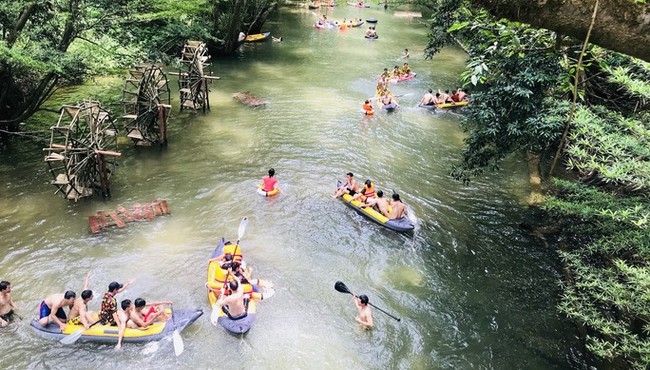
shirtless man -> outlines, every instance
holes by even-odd
[[[432,93],[432,89],[428,89],[428,91],[422,98],[420,102],[420,105],[430,106],[435,104],[435,97]]]
[[[444,91],[446,92],[441,92],[439,89],[438,91],[440,94],[440,98],[442,101],[442,103],[449,103],[453,102],[449,94],[449,90]]]
[[[383,216],[389,217],[390,215],[388,208],[389,203],[387,199],[383,198],[383,191],[379,189],[376,193],[376,198],[368,199],[366,203],[362,203],[359,207],[363,208],[371,206],[380,212]]]
[[[225,286],[222,288],[220,297],[215,304],[213,310],[221,310],[225,305],[227,308],[229,318],[240,318],[245,314],[244,293],[239,280],[235,275],[234,280],[230,281],[228,285],[231,292],[231,295],[225,295]],[[218,323],[214,322],[212,323],[216,325]]]
[[[53,322],[59,325],[61,331],[65,330],[67,318],[63,309],[66,305],[70,310],[74,303],[76,297],[76,293],[72,291],[67,291],[64,293],[52,294],[41,302],[39,316],[39,324],[44,327]]]
[[[4,327],[7,326],[13,314],[16,307],[11,297],[11,286],[10,282],[6,281],[2,281],[0,284],[0,326]]]
[[[392,199],[390,203],[392,210],[389,217],[391,219],[399,219],[406,216],[407,212],[407,207],[401,202],[399,194],[395,193],[392,195]]]
[[[336,192],[333,196],[333,198],[337,198],[345,194],[349,194],[353,197],[359,190],[359,186],[358,181],[355,180],[352,172],[348,172],[346,175],[346,181],[342,185],[338,187]]]
[[[133,306],[130,299],[126,299],[121,301],[121,305],[122,311],[120,311],[115,314],[116,322],[118,329],[118,340],[115,349],[120,351],[121,347],[121,343],[125,333],[126,329],[129,324],[131,312],[133,311]]]
[[[440,93],[438,92],[437,92],[434,98],[434,104],[436,105],[445,103],[444,102],[444,100],[442,98]]]
[[[358,315],[355,320],[362,325],[364,329],[371,329],[374,325],[371,310],[369,304],[368,306],[369,300],[366,295],[358,295],[360,296],[353,295],[354,302],[358,310]]]
[[[80,297],[75,298],[74,304],[70,310],[69,315],[69,323],[76,325],[83,325],[85,329],[89,329],[91,321],[96,321],[96,319],[93,312],[87,310],[87,305],[89,301],[93,299],[93,291],[88,289],[89,285],[90,272],[88,272],[85,281],[84,285],[83,290]]]
[[[168,301],[158,301],[150,303],[148,310],[146,308],[147,304],[145,300],[141,298],[137,298],[134,302],[134,308],[130,313],[129,317],[130,319],[126,326],[133,328],[146,327],[157,321],[165,321],[169,319],[163,310],[165,309],[158,306],[165,304],[170,305],[174,302]]]
[[[396,105],[394,106],[398,106],[397,100],[393,98],[392,94],[388,93],[387,93],[383,95],[380,101],[382,105],[382,107],[385,106],[387,106],[393,103]]]

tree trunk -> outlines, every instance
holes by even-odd
[[[584,40],[591,21],[595,0],[469,0],[474,4],[484,8],[496,17],[527,23],[537,27],[545,28],[561,34]],[[650,2],[643,4],[637,4],[632,0],[600,0],[597,16],[589,41],[594,44],[650,62]]]

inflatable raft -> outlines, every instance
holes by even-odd
[[[217,323],[230,333],[235,335],[246,334],[251,328],[255,319],[256,311],[256,301],[271,297],[274,293],[273,288],[265,288],[263,292],[260,292],[257,287],[247,284],[242,284],[245,296],[247,296],[246,303],[246,314],[233,318],[223,309],[219,310],[218,315]],[[208,288],[208,300],[213,311],[218,298],[219,291],[226,282],[234,280],[228,271],[221,268],[218,260],[209,261],[206,287]],[[234,259],[239,262],[243,261],[242,251],[238,245],[229,243],[222,238],[212,254],[211,259],[214,259],[228,253],[234,255]]]
[[[412,72],[410,72],[410,73],[406,75],[402,75],[397,78],[394,78],[389,81],[393,83],[409,80],[416,77],[416,73]]]
[[[369,18],[365,20],[367,21],[365,22],[370,23],[376,23],[379,21],[375,18]]]
[[[258,194],[265,197],[270,197],[275,196],[279,194],[280,190],[279,188],[274,188],[273,190],[269,191],[265,191],[263,185],[259,185],[257,191]]]
[[[381,109],[383,109],[387,111],[388,112],[392,112],[396,109],[397,109],[399,105],[397,103],[393,102],[392,102],[388,104],[383,104],[381,105]]]
[[[352,196],[345,194],[341,198],[344,202],[344,203],[362,215],[379,224],[392,230],[403,232],[413,231],[415,227],[413,223],[406,217],[403,217],[399,219],[389,219],[382,214],[371,207],[362,208],[360,200],[352,200]],[[337,182],[337,187],[340,186],[341,182]]]
[[[155,323],[144,329],[138,329],[126,328],[122,341],[126,343],[152,341],[157,341],[164,337],[172,334],[176,328],[180,332],[199,318],[203,313],[202,309],[192,310],[172,310],[167,307],[166,312],[172,314],[174,318],[165,322]],[[85,331],[78,341],[109,343],[117,343],[119,330],[117,326],[104,325],[98,324]],[[30,326],[39,334],[45,338],[59,340],[79,330],[84,328],[83,325],[66,324],[65,330],[61,331],[58,325],[53,322],[43,328],[35,319],[30,322]]]
[[[461,102],[450,103],[438,104],[437,103],[436,108],[442,109],[447,108],[461,107],[469,104],[469,101],[459,101]]]
[[[378,35],[368,36],[370,35],[367,35],[363,36],[367,39],[371,40],[375,40],[378,39]]]
[[[261,42],[266,40],[270,38],[270,32],[266,32],[264,33],[254,34],[246,36],[245,40],[243,41],[248,42]]]

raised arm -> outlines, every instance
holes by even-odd
[[[86,276],[83,288],[83,290],[87,290],[89,287],[90,272],[91,271],[89,271]]]
[[[115,294],[117,294],[122,292],[128,288],[131,285],[135,282],[135,279],[131,278],[127,283],[125,283],[123,287],[117,290]]]

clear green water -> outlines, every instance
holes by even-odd
[[[525,214],[528,189],[526,165],[521,157],[512,158],[498,175],[488,174],[465,188],[447,175],[460,156],[463,137],[457,113],[433,113],[415,107],[426,88],[453,88],[464,61],[462,51],[449,49],[429,61],[421,57],[428,29],[419,22],[392,16],[390,10],[339,7],[329,12],[329,19],[377,17],[379,40],[372,42],[362,38],[367,26],[342,32],[312,28],[317,16],[305,9],[284,9],[266,25],[275,36],[282,36],[285,42],[245,45],[235,58],[214,61],[214,73],[223,78],[211,86],[212,111],[207,114],[179,113],[176,93],[168,148],[135,148],[126,141],[119,148],[123,156],[113,182],[113,199],[70,203],[54,195],[39,146],[11,147],[0,159],[0,236],[2,240],[0,277],[14,282],[14,298],[26,319],[2,330],[2,368],[215,368],[230,367],[260,369],[556,369],[584,367],[584,354],[571,324],[557,313],[559,265],[557,255],[516,227]],[[109,281],[136,278],[136,284],[118,298],[172,299],[178,308],[202,308],[208,313],[182,333],[186,351],[176,359],[170,339],[144,345],[128,344],[117,354],[110,345],[78,344],[69,348],[37,336],[27,323],[46,294],[72,289],[80,291],[86,271],[92,271],[91,285],[97,296],[90,306],[96,310]],[[241,243],[248,260],[259,276],[275,281],[277,296],[259,305],[256,324],[244,339],[236,338],[211,325],[204,285],[208,258],[220,237],[236,238],[238,223],[244,215],[251,220]],[[381,189],[398,191],[420,220],[414,237],[403,236],[371,223],[330,196],[335,182],[349,171],[375,181]],[[416,79],[392,87],[394,94],[403,94],[400,111],[364,119],[359,112],[364,99],[374,94],[374,76],[399,62],[403,48],[409,48]],[[157,198],[167,199],[173,215],[92,236],[87,229],[87,216],[101,209],[105,210]],[[372,302],[402,318],[401,324],[374,310],[376,329],[364,333],[353,320],[356,313],[351,298],[333,290],[335,280],[342,280],[355,292],[368,294]],[[102,85],[64,90],[55,98],[68,104],[110,88],[120,89],[121,81],[97,80]],[[275,167],[283,191],[278,198],[264,199],[254,189],[269,167]],[[246,90],[268,100],[267,107],[251,109],[232,99],[232,93]]]

